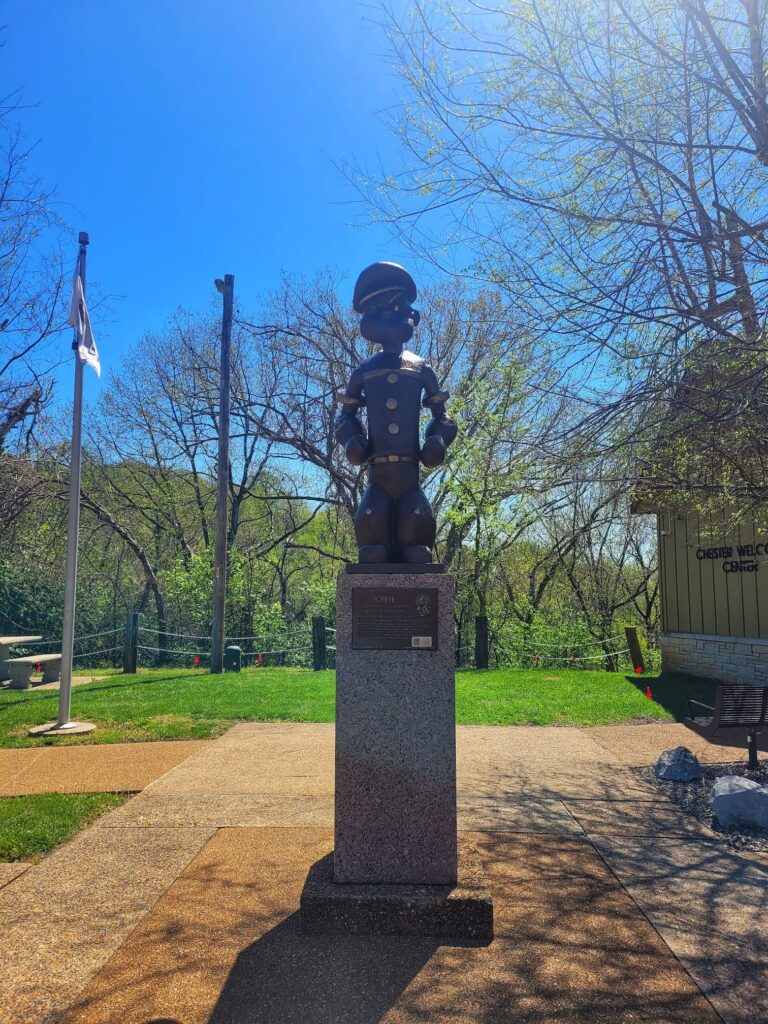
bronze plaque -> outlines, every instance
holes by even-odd
[[[436,588],[371,588],[354,588],[351,593],[352,607],[352,648],[360,650],[436,650],[438,641],[438,592]]]

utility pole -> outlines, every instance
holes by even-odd
[[[221,340],[217,478],[215,562],[214,595],[211,659],[210,673],[222,673],[223,667],[227,558],[229,459],[230,387],[231,342],[234,289],[234,275],[226,275],[223,282],[218,278],[215,282],[217,289],[223,296],[223,314]]]

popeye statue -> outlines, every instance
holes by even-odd
[[[449,392],[441,390],[434,371],[420,356],[402,348],[412,337],[420,316],[412,307],[418,293],[413,279],[401,266],[381,261],[366,268],[360,275],[354,288],[353,307],[361,316],[360,331],[363,338],[383,348],[354,370],[346,390],[337,395],[342,407],[335,424],[335,435],[352,465],[369,465],[369,483],[354,520],[360,563],[431,563],[436,531],[435,519],[429,501],[419,485],[419,463],[431,468],[441,464],[458,430],[455,422],[446,415],[445,404]],[[433,413],[426,430],[424,444],[420,443],[419,417],[422,404]],[[360,416],[361,408],[367,408],[367,433]]]

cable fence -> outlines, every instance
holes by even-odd
[[[554,630],[505,631],[494,627],[484,616],[478,616],[475,625],[475,640],[474,644],[463,636],[457,646],[457,665],[461,667],[537,669],[570,669],[642,672],[658,665],[658,651],[647,645],[643,655],[635,627],[627,627],[621,632],[610,632],[600,637],[579,635],[566,630],[560,635]]]
[[[496,641],[490,651],[490,659],[493,667],[504,668],[586,668],[617,670],[632,668],[632,664],[629,647],[594,650],[590,653],[580,653],[584,648],[573,649],[566,646],[559,648],[540,648],[535,645],[519,646],[510,646]]]
[[[584,669],[641,672],[658,666],[658,652],[650,639],[642,655],[636,630],[630,627],[602,638],[568,635],[560,636],[552,629],[546,632],[506,632],[478,615],[473,632],[465,626],[456,637],[455,658],[457,668]],[[188,632],[178,623],[167,629],[141,624],[138,614],[131,613],[125,626],[75,636],[73,660],[76,670],[122,667],[125,672],[164,667],[209,670],[212,656],[211,637],[199,627]],[[225,637],[225,648],[239,648],[239,652],[230,652],[230,660],[249,670],[261,668],[288,668],[336,670],[337,628],[327,624],[321,615],[307,621],[277,624],[269,630]],[[14,645],[9,657],[61,652],[61,640],[44,638]]]
[[[277,629],[270,634],[226,635],[224,648],[239,647],[239,657],[244,667],[251,668],[269,667],[313,668],[313,633],[306,625],[302,625],[283,630]],[[137,656],[136,660],[137,668],[186,667],[209,669],[212,654],[211,637],[198,633],[182,633],[170,630],[161,632],[155,628],[138,626]],[[329,645],[327,649],[336,650]]]

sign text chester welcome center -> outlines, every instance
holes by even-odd
[[[695,552],[698,560],[723,560],[721,568],[725,572],[757,572],[759,567],[758,557],[768,557],[768,542],[758,542],[760,543],[748,544],[727,545],[706,548],[698,547]],[[736,552],[738,557],[734,557],[734,548]]]

